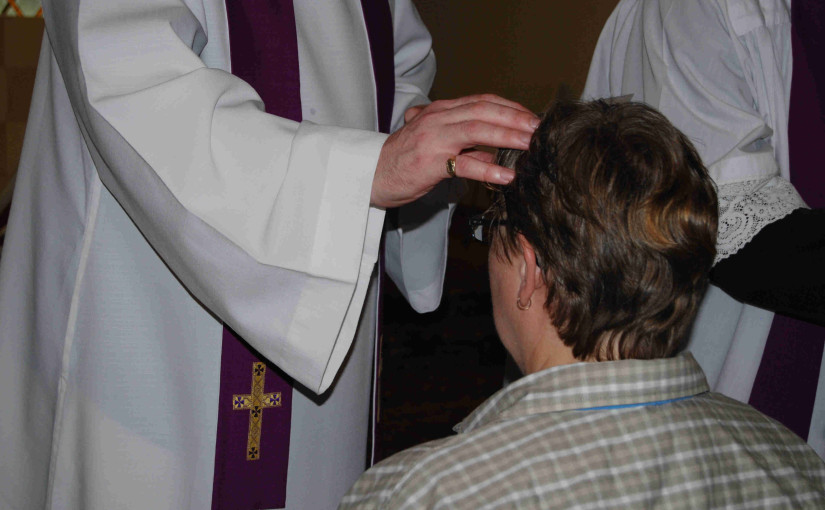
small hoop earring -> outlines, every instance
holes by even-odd
[[[517,306],[520,310],[525,311],[529,309],[531,307],[532,303],[532,299],[530,298],[528,299],[528,303],[526,304],[522,304],[520,300],[520,297],[517,297]]]

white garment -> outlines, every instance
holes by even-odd
[[[384,211],[368,207],[373,172],[386,135],[378,134],[374,77],[360,0],[295,1],[303,122],[297,123],[266,114],[252,87],[229,73],[229,44],[224,0],[63,0],[45,3],[46,29],[0,274],[0,509],[71,508],[209,508],[211,502],[223,320],[254,347],[314,393],[334,388],[320,398],[305,390],[294,392],[287,508],[332,508],[365,467],[375,299],[362,308],[376,261]],[[414,229],[391,232],[387,240],[388,260],[406,263],[391,272],[418,310],[437,307],[446,253],[446,227],[453,207],[440,201]],[[396,88],[393,128],[400,126],[405,108],[425,101],[435,68],[428,34],[409,0],[393,0]],[[345,364],[360,316],[365,324]]]
[[[608,20],[597,44],[584,92],[585,98],[629,95],[658,109],[693,142],[718,187],[720,210],[717,262],[741,249],[761,228],[806,205],[789,181],[787,130],[792,60],[790,30],[790,0],[621,0]],[[747,403],[755,379],[774,313],[739,303],[712,285],[700,308],[688,347],[702,366],[713,389]],[[821,457],[825,458],[825,422],[818,423],[815,409],[809,442]]]
[[[737,252],[764,226],[805,205],[789,182],[787,128],[791,74],[790,7],[788,0],[716,0],[710,1],[626,0],[619,3],[604,28],[595,51],[584,93],[585,98],[629,95],[658,109],[689,137],[700,153],[719,190],[720,216],[717,261]]]

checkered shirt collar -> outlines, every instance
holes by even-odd
[[[597,408],[610,406],[641,405],[688,397],[710,391],[703,371],[690,353],[683,353],[672,358],[651,360],[627,360],[604,362],[583,362],[550,368],[524,377],[493,395],[455,427],[456,432],[466,433],[496,421],[511,419],[533,414]]]

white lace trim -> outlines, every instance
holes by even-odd
[[[777,176],[765,179],[724,184],[718,187],[719,217],[716,263],[737,252],[755,236],[765,226],[786,216],[795,210],[808,207],[790,182]]]

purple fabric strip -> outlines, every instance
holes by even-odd
[[[807,440],[814,406],[825,338],[825,328],[777,314],[774,318],[749,401],[750,405],[780,422],[802,438]]]
[[[825,138],[825,62],[823,58],[825,52],[825,4],[818,0],[793,0],[792,5],[792,39],[793,71],[791,89],[789,119],[789,158],[792,182],[810,208],[825,208],[825,160],[822,149]]]
[[[213,487],[212,508],[237,510],[283,508],[285,504],[290,431],[292,393],[291,382],[272,364],[261,361],[261,357],[225,326],[223,336],[215,468]],[[256,391],[256,381],[263,383],[260,391]]]
[[[825,41],[822,35],[825,28],[825,6],[818,0],[795,0],[792,4],[792,38],[793,66],[789,118],[789,156],[792,182],[808,205],[815,208],[825,207],[825,168],[823,164],[822,147],[825,143],[825,62],[822,58]],[[773,322],[751,394],[749,403],[764,413],[778,420],[801,437],[808,438],[825,342],[825,328],[777,314]]]
[[[394,105],[395,85],[393,20],[388,0],[361,0],[362,9],[370,45],[376,92],[379,131],[386,133],[390,132]],[[379,254],[378,266],[379,290],[374,353],[372,411],[370,446],[368,465],[375,463],[376,443],[380,396],[380,373],[381,349],[383,338],[383,287],[385,283],[384,270],[384,244],[382,239]]]
[[[212,506],[213,510],[241,510],[285,507],[291,420],[292,387],[289,379],[276,368],[268,363],[228,328],[224,326]],[[226,2],[231,53],[232,72],[252,86],[263,100],[266,112],[296,121],[302,121],[297,34],[292,0],[246,0]]]
[[[391,125],[395,91],[394,52],[393,22],[388,0],[361,0],[362,8],[369,40],[376,89],[379,131],[389,133]]]
[[[230,44],[232,73],[252,85],[263,100],[266,112],[298,122],[302,121],[297,33],[292,0],[226,0]]]

